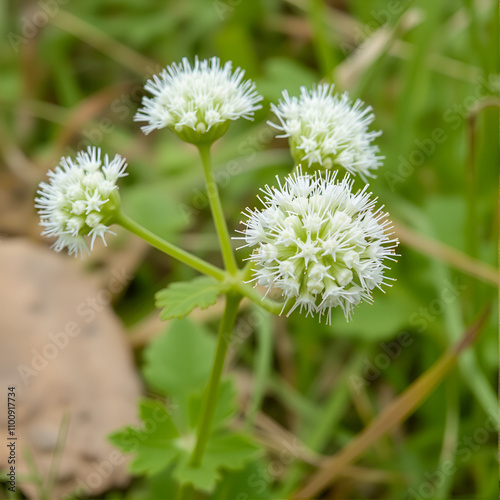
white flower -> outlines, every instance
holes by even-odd
[[[88,147],[88,152],[79,152],[74,160],[70,158],[61,158],[59,166],[53,171],[48,171],[49,183],[41,182],[37,192],[39,196],[35,200],[41,220],[40,224],[45,228],[42,234],[51,237],[55,236],[57,239],[53,246],[58,252],[67,247],[70,255],[88,253],[88,247],[85,236],[91,236],[91,249],[96,238],[101,237],[104,243],[106,233],[114,234],[108,228],[119,205],[119,199],[116,182],[119,178],[127,175],[125,171],[126,165],[125,160],[118,155],[110,161],[107,155],[101,160],[101,149]]]
[[[301,86],[301,98],[289,96],[286,90],[282,92],[283,98],[276,107],[273,103],[271,107],[281,124],[268,123],[284,133],[278,137],[288,137],[292,154],[296,163],[306,162],[309,167],[330,169],[341,166],[352,174],[358,174],[366,182],[368,177],[376,177],[373,173],[382,163],[383,157],[378,155],[379,148],[371,143],[382,132],[368,130],[369,125],[374,121],[374,115],[370,106],[365,107],[362,101],[351,102],[347,93],[333,95],[334,86],[324,84],[310,91]]]
[[[142,102],[143,106],[133,119],[148,123],[141,129],[147,134],[156,129],[171,127],[183,140],[194,143],[212,142],[224,134],[231,120],[242,118],[252,119],[255,111],[262,107],[256,104],[263,99],[255,90],[255,85],[251,80],[243,81],[244,71],[238,68],[232,73],[232,63],[228,62],[222,67],[218,58],[214,57],[208,60],[199,61],[197,57],[192,68],[187,58],[183,58],[182,63],[169,66],[158,75],[147,81],[145,88],[153,97],[144,97]]]
[[[297,307],[309,314],[326,315],[327,324],[331,322],[331,309],[339,305],[348,321],[353,307],[364,300],[372,302],[371,291],[376,287],[380,289],[390,278],[384,278],[385,260],[395,260],[394,248],[399,244],[388,232],[392,225],[381,208],[375,209],[375,200],[371,200],[366,187],[355,194],[351,192],[353,182],[348,175],[341,181],[336,181],[336,172],[327,172],[322,176],[317,172],[313,175],[303,174],[300,166],[297,172],[288,176],[283,185],[277,176],[278,186],[262,188],[264,209],[247,210],[248,220],[243,223],[246,227],[242,233],[247,247],[255,247],[249,259],[254,263],[254,280],[260,285],[279,288],[286,299],[296,299],[292,311]]]

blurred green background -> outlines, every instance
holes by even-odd
[[[433,1],[299,0],[186,0],[182,2],[150,0],[6,1],[0,3],[0,233],[5,236],[24,236],[42,243],[32,202],[37,184],[59,159],[91,144],[127,157],[130,175],[122,182],[122,201],[129,212],[148,228],[215,263],[221,264],[196,151],[165,130],[146,137],[132,120],[143,94],[144,79],[182,58],[218,56],[244,68],[265,100],[254,122],[236,121],[214,149],[217,176],[230,230],[238,229],[242,209],[255,206],[257,189],[294,167],[284,139],[277,139],[265,120],[272,119],[268,104],[277,101],[283,88],[296,95],[301,86],[327,81],[372,106],[376,116],[374,127],[384,132],[377,142],[386,160],[370,188],[392,215],[401,241],[399,261],[389,274],[398,280],[386,294],[376,292],[374,305],[360,305],[349,324],[337,313],[331,327],[297,315],[274,322],[273,355],[262,354],[262,333],[252,332],[238,344],[234,370],[251,375],[253,365],[260,366],[265,392],[261,410],[312,450],[323,455],[333,455],[362,430],[365,425],[433,363],[488,308],[488,312],[478,340],[436,390],[407,421],[363,454],[358,468],[337,479],[324,498],[494,498],[497,490],[496,437],[490,432],[485,442],[465,444],[490,415],[496,415],[496,371],[498,362],[496,297],[498,124],[498,8],[492,0]],[[124,252],[134,280],[113,306],[128,328],[140,370],[141,350],[155,332],[140,337],[144,324],[155,316],[153,294],[165,284],[194,276],[191,271],[151,250],[136,249],[123,234],[83,263],[87,273],[96,273]],[[236,478],[229,477],[213,498],[226,498],[227,491],[237,491],[232,498],[283,498],[309,477],[314,468],[297,460],[282,465],[276,474],[270,466],[277,457],[271,451]],[[109,498],[145,499],[167,497],[168,485],[138,478],[127,491],[109,492]],[[231,489],[258,470],[271,474],[264,491]],[[389,364],[378,365],[389,345],[406,333],[410,340]],[[436,474],[445,459],[453,463],[452,473]],[[216,315],[202,320],[215,326]]]

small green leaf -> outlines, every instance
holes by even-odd
[[[154,400],[141,400],[139,409],[142,422],[140,428],[127,427],[110,435],[109,440],[124,452],[135,452],[135,456],[129,466],[131,473],[152,475],[164,469],[173,462],[179,453],[179,449],[175,445],[173,440],[180,436],[175,427],[163,404]]]
[[[123,451],[135,454],[129,466],[130,473],[141,475],[153,476],[170,467],[172,471],[172,477],[182,484],[191,484],[198,489],[211,492],[221,478],[220,469],[238,470],[254,457],[259,448],[244,434],[230,434],[222,430],[222,425],[233,412],[235,407],[234,386],[229,380],[223,380],[218,396],[218,402],[212,430],[202,462],[199,467],[191,467],[189,463],[195,443],[196,431],[192,428],[187,430],[181,435],[177,430],[164,404],[156,400],[146,399],[141,401],[139,411],[142,422],[140,427],[127,427],[112,434],[109,438],[112,443]],[[194,424],[198,419],[201,398],[192,399],[189,408],[189,420]]]
[[[164,404],[160,401],[149,399],[144,399],[139,402],[139,412],[142,423],[141,429],[145,433],[151,436],[152,439],[167,440],[173,439],[179,436],[179,434]]]
[[[156,293],[156,307],[162,308],[161,315],[161,320],[167,320],[175,318],[181,319],[189,314],[193,309],[197,307],[204,309],[216,303],[217,297],[225,290],[225,285],[210,277],[199,277],[189,281],[170,284],[168,287]]]
[[[183,484],[190,484],[197,489],[211,493],[220,477],[219,469],[224,468],[224,469],[235,470],[243,468],[246,463],[254,458],[259,449],[247,436],[240,434],[223,434],[221,435],[212,435],[207,445],[206,451],[201,464],[199,467],[193,467],[189,465],[189,456],[183,457],[174,471],[174,477]]]
[[[243,434],[233,433],[235,434],[213,435],[209,440],[203,462],[217,464],[217,467],[223,467],[227,469],[234,470],[240,469],[250,460],[254,458],[259,448],[249,437]]]
[[[169,448],[164,447],[158,448],[144,444],[130,463],[128,467],[129,471],[134,474],[144,474],[148,476],[153,475],[163,470],[173,462],[179,454],[179,450],[170,444]]]
[[[189,465],[190,456],[184,455],[173,472],[173,476],[180,484],[191,484],[196,489],[210,493],[215,487],[218,480],[220,480],[220,475],[217,470],[217,464],[203,460],[203,464],[199,467],[194,468]]]
[[[194,468],[188,465],[195,445],[196,428],[200,417],[204,391],[210,372],[215,349],[215,339],[201,326],[184,319],[174,321],[167,332],[153,341],[146,349],[144,375],[148,383],[162,393],[169,396],[178,409],[170,415],[163,403],[157,400],[145,399],[140,402],[139,412],[142,423],[139,428],[127,427],[110,436],[111,442],[123,451],[135,454],[129,468],[133,474],[152,476],[161,472],[171,474],[174,479],[182,484],[191,484],[197,489],[204,491],[213,491],[217,483],[221,478],[220,469],[241,469],[255,454],[258,449],[249,438],[241,434],[229,434],[222,428],[236,410],[235,391],[234,383],[229,379],[222,379],[217,396],[217,402],[211,432],[201,466]]]

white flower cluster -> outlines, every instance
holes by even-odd
[[[381,132],[368,130],[369,125],[373,122],[374,116],[370,106],[365,107],[362,101],[351,102],[347,93],[333,95],[334,86],[325,84],[310,91],[302,86],[300,98],[290,97],[287,91],[282,91],[283,98],[276,107],[273,103],[271,107],[281,124],[268,123],[284,133],[278,137],[288,137],[291,151],[296,163],[306,162],[309,167],[331,169],[340,166],[352,174],[358,174],[366,182],[368,177],[375,177],[373,173],[382,163],[383,157],[378,155],[379,148],[371,143]]]
[[[296,299],[291,312],[298,307],[310,314],[326,315],[327,324],[331,322],[331,309],[339,305],[348,321],[354,306],[364,300],[372,302],[371,291],[386,284],[383,270],[389,269],[384,263],[385,259],[394,260],[397,239],[391,239],[389,232],[392,224],[386,218],[387,214],[375,208],[375,200],[371,200],[365,188],[354,195],[351,191],[353,182],[347,175],[341,182],[336,181],[336,173],[327,172],[322,176],[317,172],[313,175],[303,174],[300,166],[297,172],[288,176],[283,186],[278,178],[278,188],[266,186],[263,190],[263,210],[247,210],[246,230],[242,231],[247,246],[255,248],[249,259],[255,264],[254,278],[259,285],[279,288],[286,299]]]
[[[230,122],[239,118],[252,119],[254,112],[261,107],[258,103],[263,99],[255,90],[255,85],[251,80],[243,81],[244,71],[238,68],[232,73],[232,63],[228,62],[222,67],[218,58],[214,57],[209,60],[200,61],[196,58],[193,68],[185,57],[180,64],[173,64],[147,82],[145,88],[153,97],[143,97],[143,108],[139,110],[134,119],[148,124],[141,128],[147,134],[156,129],[171,127],[183,140],[194,143],[205,142],[212,142],[225,133]]]
[[[48,173],[50,183],[40,182],[35,206],[38,210],[42,226],[46,229],[41,233],[49,237],[57,236],[57,240],[53,246],[58,252],[67,247],[70,255],[88,253],[88,247],[85,236],[91,236],[91,249],[96,238],[101,237],[105,244],[105,233],[113,233],[108,229],[115,211],[119,205],[116,181],[125,175],[126,164],[124,159],[117,155],[110,161],[107,155],[101,160],[101,149],[88,147],[88,152],[79,152],[74,160],[68,157],[62,158],[55,170]]]

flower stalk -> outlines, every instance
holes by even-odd
[[[213,173],[210,150],[211,144],[200,144],[198,147],[203,166],[209,201],[214,222],[220,242],[224,264],[228,272],[233,275],[237,274],[238,269],[231,245],[231,242],[220,199],[216,182]]]
[[[242,296],[234,293],[228,293],[226,296],[226,303],[225,308],[219,329],[218,340],[215,357],[209,381],[206,390],[202,406],[200,421],[197,434],[197,441],[191,457],[190,464],[193,467],[199,467],[201,463],[206,447],[210,433],[218,399],[217,396],[227,351],[229,344],[232,331],[236,320],[238,309]]]
[[[226,274],[223,270],[218,268],[194,255],[166,241],[142,226],[120,211],[116,216],[115,222],[134,234],[140,237],[152,246],[160,250],[166,254],[174,258],[200,272],[221,281],[225,280]]]

